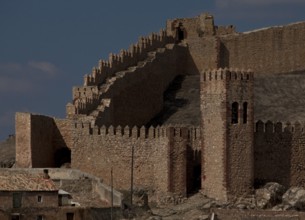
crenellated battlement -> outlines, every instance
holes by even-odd
[[[97,67],[93,67],[92,72],[84,76],[84,86],[98,85],[104,82],[108,78],[112,76],[116,72],[125,70],[129,67],[136,66],[138,62],[145,59],[149,51],[152,51],[158,48],[165,47],[166,44],[175,42],[171,36],[167,36],[166,31],[161,29],[160,33],[153,33],[146,37],[140,37],[137,43],[131,45],[128,50],[121,50],[119,54],[115,54],[111,53],[108,60],[100,60]]]
[[[251,81],[253,80],[253,73],[251,70],[233,69],[223,68],[225,69],[219,68],[221,69],[206,70],[201,73],[201,82],[215,81],[219,80],[232,81],[236,80]]]
[[[74,128],[77,133],[84,135],[93,135],[113,137],[113,136],[120,137],[142,139],[152,139],[165,137],[182,138],[186,138],[194,141],[200,139],[200,127],[193,127],[189,128],[170,125],[166,126],[148,127],[143,126],[141,127],[133,126],[135,127],[124,126],[126,127],[118,126],[115,127],[111,125],[107,127],[105,126],[97,127],[99,126],[93,126],[89,123],[79,121],[74,124]]]
[[[99,90],[97,86],[76,86],[78,87],[73,87],[73,100],[77,99],[78,98],[85,98],[92,97],[90,98],[98,97],[99,93]]]
[[[255,127],[255,133],[259,134],[260,133],[264,133],[268,134],[273,133],[305,133],[305,126],[299,122],[297,121],[293,123],[289,122],[284,123],[280,122],[277,122],[275,123],[271,121],[264,122],[260,120],[256,122]]]
[[[170,60],[175,61],[175,56],[179,55],[179,50],[184,50],[186,46],[182,46],[174,44],[167,44],[164,48],[146,53],[146,58],[140,62],[135,66],[130,67],[126,70],[117,72],[110,77],[108,77],[102,85],[81,86],[73,88],[73,103],[67,105],[66,109],[68,118],[78,118],[86,115],[101,119],[105,113],[105,110],[111,107],[113,98],[120,94],[124,90],[132,84],[137,85],[142,79],[145,83],[148,78],[154,77],[157,79],[163,78],[163,83],[159,84],[162,92],[166,89],[167,85],[175,76],[176,72],[166,72],[165,74],[161,71],[155,71],[152,73],[150,69],[151,65],[160,66],[165,63],[169,63],[168,57],[174,57]],[[104,124],[109,122],[103,122],[99,124]],[[167,77],[170,73],[170,77],[168,80]],[[115,56],[111,56],[115,59]],[[144,124],[143,122],[138,124]]]

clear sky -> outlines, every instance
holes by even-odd
[[[99,59],[107,59],[110,52],[118,53],[120,49],[128,49],[130,44],[137,42],[139,37],[148,35],[152,32],[157,32],[164,27],[167,19],[196,16],[203,12],[209,12],[214,15],[216,25],[236,25],[238,31],[240,32],[273,25],[281,25],[305,20],[305,0],[167,0],[152,0],[148,1],[142,0],[87,0],[0,0],[0,136],[0,140],[4,139],[10,134],[14,134],[14,115],[16,111],[29,112],[65,118],[65,106],[72,98],[72,87],[76,85],[82,85],[84,74],[91,72],[92,67],[96,66]]]

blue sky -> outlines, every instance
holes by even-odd
[[[136,42],[141,35],[148,35],[152,32],[157,32],[164,27],[167,19],[196,16],[203,12],[209,12],[213,14],[217,25],[235,25],[240,32],[273,25],[280,25],[300,21],[305,21],[305,0],[168,0],[160,0],[148,1],[132,0],[128,1],[120,0],[105,1],[101,0],[25,0],[0,0],[0,130],[0,140],[4,139],[10,134],[14,134],[14,115],[17,111],[38,113],[63,118],[65,117],[65,106],[67,102],[71,101],[73,85],[82,85],[84,74],[91,72],[92,67],[97,65],[99,59],[108,59],[108,54],[112,52],[116,53],[121,49],[127,49],[129,45]]]

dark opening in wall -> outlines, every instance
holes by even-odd
[[[66,213],[66,219],[69,220],[74,220],[74,213]]]
[[[11,220],[20,220],[20,214],[18,213],[13,213],[11,216]]]
[[[186,37],[185,29],[184,28],[182,24],[183,23],[179,23],[179,25],[176,29],[176,38],[178,42],[179,42],[185,39]]]
[[[235,101],[232,105],[232,124],[237,124],[238,122],[238,114],[239,104],[236,102]]]
[[[248,104],[249,103],[245,102],[243,104],[243,123],[246,124],[247,122],[247,116]]]
[[[57,167],[62,167],[63,165],[70,164],[71,162],[71,151],[70,149],[66,147],[61,147],[63,148],[60,148],[56,151],[54,155],[55,165]]]
[[[198,192],[201,188],[201,164],[197,164],[199,165],[194,166],[193,173],[194,180],[193,185],[193,190],[194,192]]]
[[[13,208],[21,208],[22,204],[22,193],[13,193]]]

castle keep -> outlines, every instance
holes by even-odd
[[[287,186],[305,186],[305,152],[303,127],[299,122],[293,123],[271,122],[257,116],[264,115],[263,111],[255,106],[261,102],[255,98],[255,90],[261,86],[254,83],[257,77],[261,82],[271,76],[279,78],[287,75],[305,73],[305,22],[242,33],[236,32],[234,26],[215,26],[212,15],[202,14],[198,17],[168,20],[166,24],[166,29],[146,37],[140,37],[138,42],[117,54],[110,54],[107,61],[101,60],[91,73],[84,76],[84,84],[73,88],[72,102],[66,105],[67,119],[59,119],[46,116],[21,113],[16,113],[16,167],[60,167],[69,163],[71,167],[94,175],[100,178],[108,185],[111,181],[110,169],[113,168],[114,187],[119,190],[126,190],[130,189],[131,165],[132,161],[135,188],[145,190],[152,195],[171,193],[186,195],[201,190],[209,197],[225,200],[251,192],[253,188],[270,181],[275,181]]]

